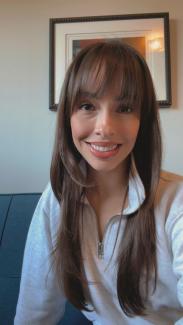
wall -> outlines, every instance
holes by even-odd
[[[183,175],[183,152],[182,148],[183,130],[182,124],[183,118],[183,37],[183,5],[182,0],[156,0],[152,1],[138,0],[125,1],[121,0],[108,1],[104,0],[43,0],[0,0],[0,38],[1,42],[0,61],[0,137],[1,141],[0,150],[0,193],[17,192],[38,192],[43,190],[49,178],[49,167],[52,148],[56,114],[48,110],[49,79],[49,17],[69,17],[76,16],[122,14],[150,12],[160,12],[169,11],[171,22],[171,47],[173,104],[171,109],[165,109],[160,111],[162,126],[164,150],[163,168]]]

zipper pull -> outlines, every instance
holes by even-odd
[[[98,242],[98,257],[99,259],[103,259],[104,257],[104,246],[102,242]]]

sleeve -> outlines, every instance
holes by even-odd
[[[180,212],[176,214],[176,218],[175,215],[168,224],[167,226],[168,233],[168,237],[169,237],[172,249],[173,257],[173,271],[177,279],[177,296],[181,306],[182,306],[182,314],[183,312],[183,211],[180,211]],[[175,322],[175,325],[182,325],[183,323],[183,317]]]
[[[58,209],[55,209],[56,200],[50,199],[53,194],[46,190],[39,201],[30,226],[25,247],[19,296],[17,306],[16,313],[14,321],[14,325],[56,325],[64,313],[66,299],[63,292],[59,286],[53,266],[53,256],[52,252],[54,247],[54,241],[53,239],[56,234],[56,231],[58,227]],[[49,210],[48,206],[53,206]]]

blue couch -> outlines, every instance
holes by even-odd
[[[41,194],[18,194],[8,195],[0,195],[0,325],[13,325],[13,323],[18,295],[22,263],[24,249],[27,233],[32,216],[38,200]],[[59,323],[58,325],[91,325],[92,323],[87,320],[80,311],[75,308],[67,301],[64,317]]]

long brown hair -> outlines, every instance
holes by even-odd
[[[115,79],[121,90],[121,95],[127,99],[129,105],[138,105],[141,111],[140,120],[140,127],[136,143],[133,152],[134,160],[145,190],[146,198],[138,211],[128,216],[125,229],[118,256],[117,292],[120,306],[128,316],[143,315],[145,311],[145,304],[148,292],[148,283],[151,276],[156,276],[156,237],[154,211],[154,200],[159,178],[161,159],[161,140],[157,104],[150,72],[145,61],[134,49],[117,41],[112,42],[101,42],[84,48],[73,61],[68,69],[62,89],[59,103],[55,141],[51,167],[51,182],[53,190],[61,206],[61,224],[58,232],[57,243],[55,254],[58,278],[62,279],[62,283],[67,297],[77,308],[87,310],[85,293],[87,288],[87,282],[85,276],[81,251],[80,233],[82,210],[82,197],[87,185],[86,178],[79,165],[82,158],[73,143],[71,132],[70,120],[74,106],[80,95],[84,91],[90,90],[99,96],[112,86]],[[145,276],[145,282],[146,296],[142,293],[140,284],[143,276]]]

